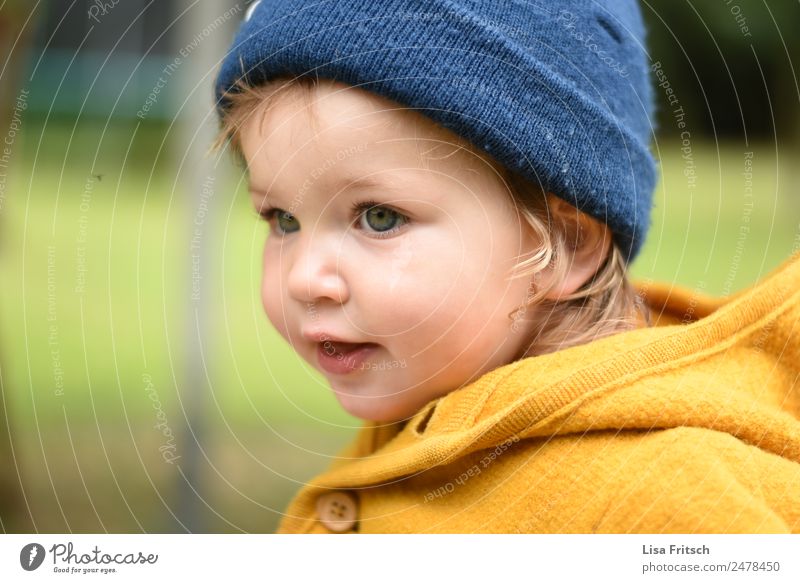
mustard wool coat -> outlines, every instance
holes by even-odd
[[[278,533],[800,533],[800,255],[796,255],[757,286],[722,301],[687,290],[661,285],[638,284],[657,324],[547,355],[524,359],[493,370],[471,384],[431,402],[406,423],[390,425],[367,424],[330,468],[301,489],[285,512]]]

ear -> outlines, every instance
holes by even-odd
[[[565,270],[559,281],[553,282],[559,276],[558,272],[550,268],[541,273],[537,279],[540,286],[552,286],[544,298],[555,301],[567,297],[574,293],[590,280],[607,259],[612,245],[612,233],[607,226],[555,196],[549,194],[547,198],[553,232],[560,231],[565,238],[567,256],[562,259],[566,262]]]

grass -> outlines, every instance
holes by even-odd
[[[633,278],[662,280],[688,287],[700,287],[710,294],[727,296],[757,282],[779,265],[797,248],[800,231],[800,201],[796,196],[800,175],[792,160],[796,153],[787,149],[777,153],[774,145],[764,144],[744,148],[730,143],[694,145],[693,155],[697,170],[697,183],[692,189],[684,173],[685,163],[680,157],[679,144],[663,144],[661,181],[656,191],[652,226],[645,247],[632,268]],[[754,151],[747,167],[744,151]]]
[[[89,532],[206,530],[272,532],[291,495],[348,441],[360,422],[341,411],[320,375],[304,365],[265,320],[259,301],[260,245],[266,230],[248,207],[246,194],[234,184],[217,184],[202,236],[219,243],[201,257],[199,272],[206,287],[199,301],[191,299],[191,242],[196,212],[176,175],[167,149],[159,153],[164,128],[119,126],[98,138],[97,127],[68,125],[30,126],[16,150],[0,221],[0,273],[6,296],[0,307],[0,342],[3,388],[11,416],[15,454],[35,530]],[[767,147],[753,147],[753,197],[745,196],[743,148],[694,144],[698,177],[695,189],[688,189],[678,145],[661,143],[662,172],[649,239],[633,269],[634,278],[670,281],[716,294],[731,293],[752,284],[781,263],[797,245],[799,203],[789,196],[800,182],[794,170]],[[180,463],[166,463],[162,454],[165,448],[180,456]],[[206,332],[198,336],[196,316],[200,315]]]

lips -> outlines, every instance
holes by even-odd
[[[303,338],[312,342],[319,343],[323,343],[327,342],[330,343],[353,344],[358,344],[358,343],[349,341],[342,337],[322,331],[316,331],[312,332],[306,331],[302,331],[301,334]]]
[[[339,354],[346,355],[362,347],[373,346],[377,346],[377,344],[371,343],[355,343],[336,341],[326,341],[321,343],[321,348],[330,354]]]
[[[372,343],[354,343],[325,341],[317,343],[317,356],[320,367],[332,374],[349,374],[364,367],[364,361],[378,349],[379,345]]]

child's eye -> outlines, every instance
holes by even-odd
[[[262,210],[259,214],[262,218],[272,226],[272,219],[277,217],[276,225],[278,234],[283,235],[299,230],[299,224],[296,218],[290,213],[279,208],[270,208]]]
[[[372,231],[380,237],[384,237],[397,231],[404,224],[408,222],[408,218],[404,215],[386,206],[377,203],[373,201],[356,202],[353,206],[353,211],[356,216],[355,227],[368,231]]]

